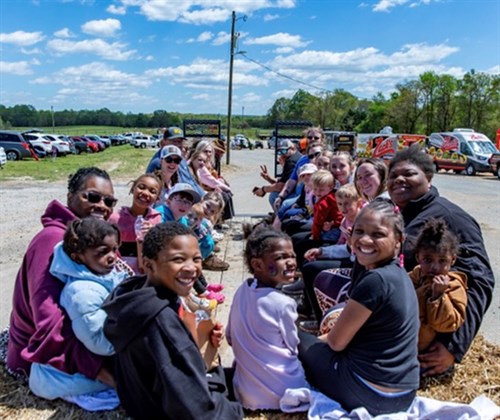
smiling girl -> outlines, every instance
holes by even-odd
[[[298,358],[298,337],[295,322],[298,318],[295,301],[276,290],[277,286],[293,282],[297,264],[291,240],[284,233],[264,228],[257,228],[248,238],[245,251],[245,257],[248,268],[254,277],[246,280],[237,290],[231,307],[227,329],[227,338],[234,351],[236,368],[233,382],[236,396],[243,406],[250,409],[279,409],[279,401],[287,388],[297,388],[306,386],[303,368]]]
[[[143,174],[133,181],[129,192],[132,196],[132,204],[130,207],[126,206],[122,206],[119,211],[112,214],[110,222],[116,224],[120,232],[122,240],[120,247],[120,252],[121,256],[137,274],[141,271],[141,262],[139,257],[141,253],[142,239],[150,228],[156,224],[161,222],[161,214],[152,207],[157,200],[159,196],[161,188],[161,182],[154,174]],[[142,228],[140,232],[135,231],[135,222],[140,215],[143,219]]]
[[[419,367],[417,358],[418,316],[418,302],[411,282],[399,261],[403,238],[403,220],[398,208],[388,201],[380,199],[370,203],[362,209],[356,218],[352,231],[351,246],[360,266],[354,272],[347,304],[329,333],[320,338],[300,332],[300,355],[308,380],[323,393],[341,404],[344,409],[350,411],[362,405],[372,416],[407,410],[413,401],[419,384]]]

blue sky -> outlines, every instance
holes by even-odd
[[[500,0],[142,0],[1,0],[0,5],[0,103],[7,106],[30,104],[39,109],[101,109],[138,113],[163,109],[169,112],[227,113],[231,11],[236,11],[237,52],[244,52],[235,55],[233,83],[233,115],[264,115],[278,97],[290,97],[300,88],[315,94],[327,90],[344,89],[361,98],[370,98],[379,91],[388,95],[397,83],[416,78],[426,70],[460,77],[470,69],[500,75]]]

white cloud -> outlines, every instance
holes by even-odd
[[[190,65],[182,65],[175,67],[167,67],[149,70],[145,72],[145,76],[151,78],[166,78],[171,84],[178,84],[190,88],[195,88],[227,90],[228,70],[229,72],[227,61],[211,59],[195,59]],[[234,86],[267,86],[269,81],[258,75],[249,74],[259,66],[240,60],[234,60],[233,83]]]
[[[118,15],[125,15],[126,13],[126,8],[127,7],[123,6],[110,5],[106,10],[108,13]]]
[[[389,12],[393,8],[407,4],[411,0],[380,0],[373,6],[372,10],[376,12]],[[443,0],[416,0],[409,3],[407,7],[413,8],[417,7],[421,5],[429,5],[433,1],[438,2]],[[361,4],[364,6],[366,3]]]
[[[157,99],[139,93],[149,87],[153,82],[150,78],[117,70],[113,67],[107,64],[99,62],[93,62],[81,66],[65,68],[48,76],[38,78],[32,81],[33,84],[49,84],[61,86],[54,98],[54,103],[71,103],[76,96],[82,105],[94,108],[101,106],[109,106],[109,103],[134,103],[134,101],[156,103]]]
[[[71,32],[69,28],[66,27],[62,29],[55,32],[54,31],[54,36],[58,38],[72,38],[76,36]]]
[[[500,65],[496,65],[492,67],[486,70],[485,69],[485,73],[491,74],[494,75],[500,75]]]
[[[201,43],[206,42],[213,38],[213,33],[209,31],[204,31],[206,32],[203,32],[195,38],[191,38],[186,41],[188,43],[194,43],[196,42]]]
[[[243,41],[245,45],[276,45],[286,47],[290,47],[294,48],[303,47],[307,46],[310,42],[303,41],[300,35],[293,35],[286,33],[281,32],[276,34],[255,38],[248,38]]]
[[[136,50],[125,50],[126,44],[116,42],[112,43],[108,43],[100,39],[78,41],[76,42],[65,40],[56,39],[48,42],[46,47],[56,55],[79,54],[93,54],[110,60],[121,61],[127,60],[132,58],[136,55]]]
[[[272,21],[278,19],[279,19],[279,15],[275,14],[265,14],[263,18],[264,21],[267,22]]]
[[[116,19],[108,18],[110,19],[88,21],[81,26],[82,31],[85,33],[96,36],[108,37],[115,36],[117,32],[121,29],[121,22]]]
[[[220,31],[217,35],[216,35],[211,44],[215,46],[217,46],[225,44],[230,42],[231,37],[230,33]]]
[[[13,44],[19,46],[30,46],[43,41],[45,37],[42,32],[34,32],[16,31],[11,33],[0,33],[0,43],[4,43]]]
[[[10,74],[20,76],[30,75],[33,74],[33,70],[31,68],[32,64],[27,61],[9,62],[4,61],[0,61],[0,74]]]
[[[279,47],[281,48],[276,48],[274,51],[274,53],[279,54],[288,54],[293,52],[294,50],[294,48],[290,47]]]
[[[198,25],[205,24],[211,24],[230,20],[232,11],[234,11],[240,15],[250,15],[256,11],[267,8],[272,8],[289,9],[296,6],[296,0],[256,0],[252,1],[230,0],[212,0],[209,2],[205,0],[121,0],[121,7],[138,7],[141,14],[151,21],[176,21]]]

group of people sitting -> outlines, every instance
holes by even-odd
[[[308,384],[339,403],[348,411],[363,406],[373,415],[406,410],[414,399],[421,375],[429,376],[444,373],[462,360],[477,332],[492,298],[494,278],[478,223],[460,207],[440,196],[432,181],[434,175],[432,158],[415,146],[401,150],[387,163],[379,159],[367,158],[355,162],[348,153],[327,151],[321,128],[311,126],[305,133],[308,142],[305,154],[299,154],[294,143],[283,139],[276,152],[283,171],[278,179],[270,178],[266,167],[261,167],[261,175],[268,183],[252,190],[255,195],[262,196],[269,192],[274,215],[267,225],[258,224],[248,241],[256,234],[263,243],[268,242],[263,274],[249,259],[249,266],[255,277],[241,288],[272,287],[274,296],[254,302],[254,312],[261,315],[258,322],[243,319],[238,308],[233,308],[239,322],[236,328],[231,321],[230,337],[238,343],[242,335],[239,331],[243,324],[250,331],[245,339],[261,340],[258,351],[247,342],[233,347],[236,361],[235,388],[252,408],[263,408],[249,394],[250,386],[272,388],[278,397],[295,381],[295,386],[306,378]],[[288,366],[290,370],[283,369],[281,386],[256,368],[255,359],[261,357],[260,362],[279,360],[276,366]],[[275,329],[276,337],[264,336],[268,332],[264,324],[279,315],[280,327],[294,325],[299,328]],[[288,352],[276,345],[279,334]]]
[[[211,319],[211,310],[224,299],[220,285],[207,284],[202,269],[227,269],[213,252],[221,235],[215,228],[234,215],[229,184],[213,169],[213,158],[224,151],[221,144],[203,140],[188,149],[182,130],[174,126],[165,131],[161,149],[153,157],[146,171],[131,183],[132,206],[113,211],[117,202],[109,175],[99,168],[82,168],[69,177],[67,204],[52,200],[42,218],[43,228],[29,245],[16,279],[9,333],[7,368],[26,378],[33,393],[47,399],[61,398],[89,409],[123,407],[133,418],[242,418],[243,409],[278,409],[287,389],[314,388],[349,410],[362,406],[372,415],[407,410],[416,395],[420,374],[433,375],[444,372],[463,358],[491,301],[494,279],[477,222],[460,208],[440,196],[432,183],[432,161],[415,147],[398,152],[388,166],[371,158],[354,163],[348,154],[325,151],[322,130],[314,126],[306,131],[307,151],[303,156],[289,140],[278,145],[278,154],[284,169],[280,179],[273,179],[263,165],[261,175],[269,184],[254,188],[254,194],[262,196],[269,192],[275,215],[271,225],[259,225],[246,240],[244,259],[252,276],[240,285],[232,302],[227,329]],[[223,369],[216,353],[226,333],[235,357],[234,369]],[[333,308],[338,314],[320,333],[319,323]],[[289,295],[304,294],[300,307]]]

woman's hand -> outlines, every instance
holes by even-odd
[[[443,373],[450,368],[454,364],[455,360],[454,356],[451,354],[443,344],[439,342],[434,342],[429,348],[426,352],[418,356],[420,363],[421,368],[424,370],[423,375],[426,376],[432,376],[437,375]]]
[[[304,254],[304,258],[308,261],[313,261],[320,257],[322,255],[322,251],[321,248],[313,248],[311,249],[310,249]]]
[[[210,334],[210,341],[212,345],[216,348],[220,347],[224,338],[224,327],[221,322],[216,322]]]

